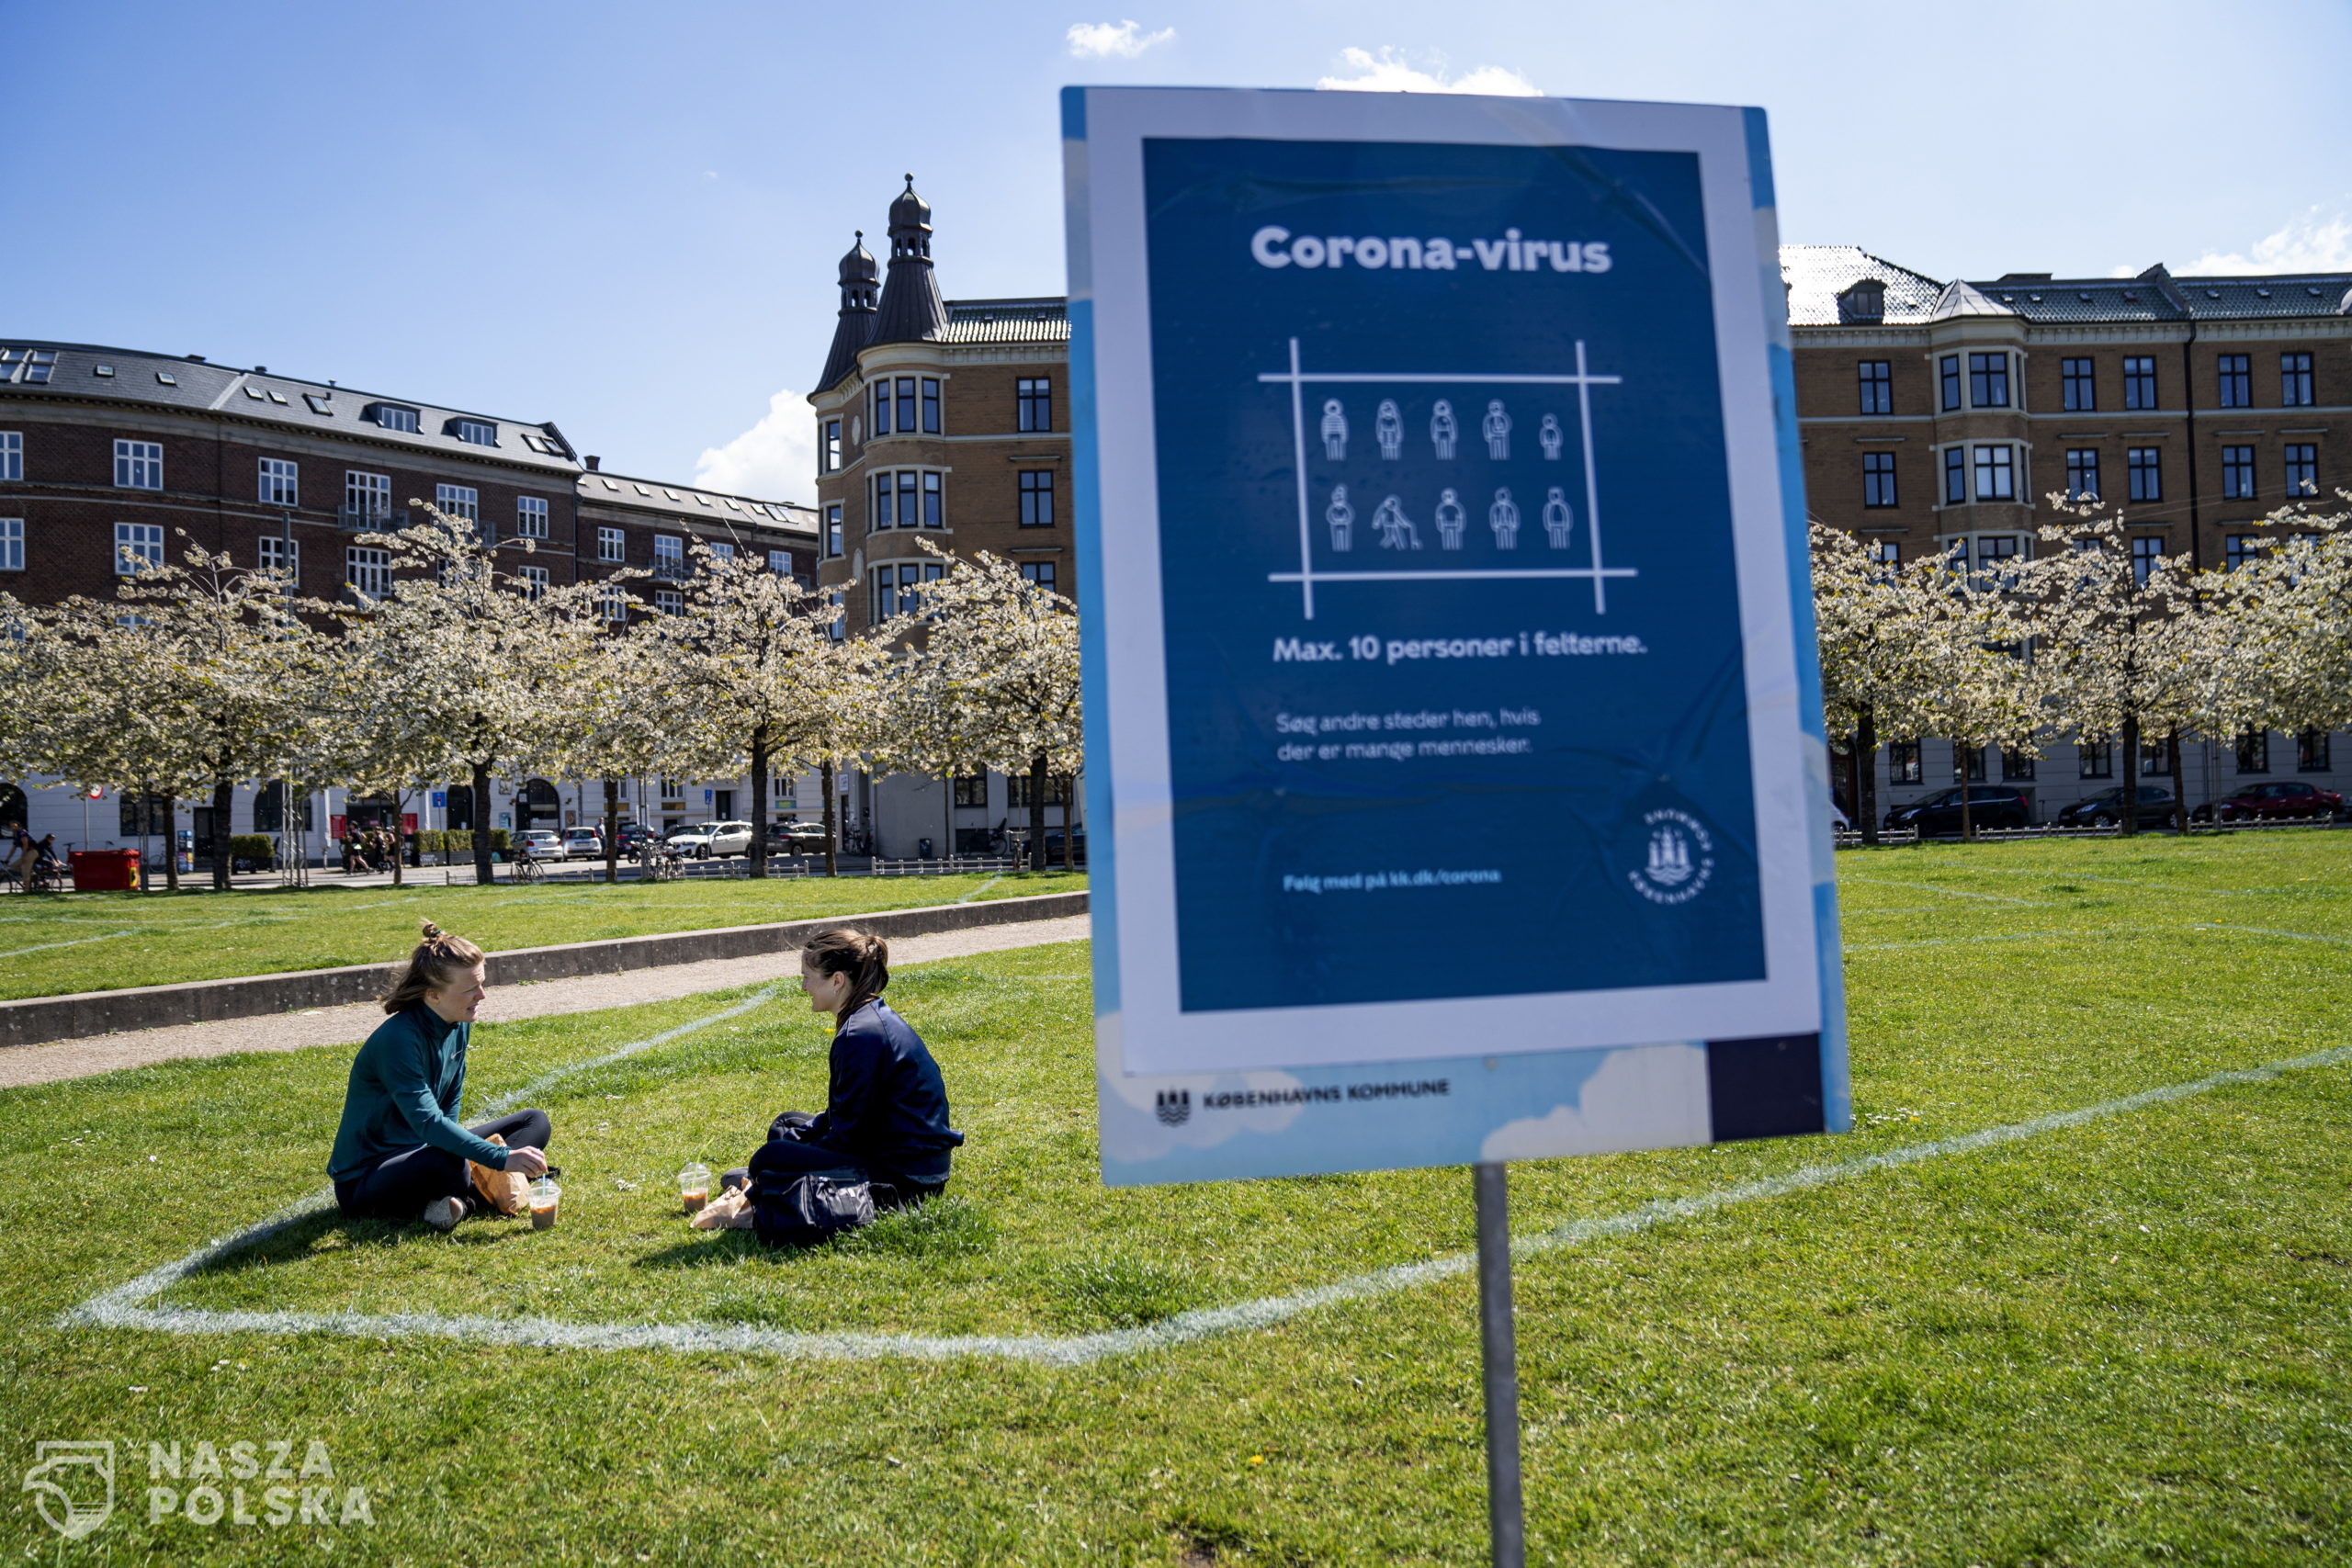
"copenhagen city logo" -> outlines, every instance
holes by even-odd
[[[1693,817],[1679,809],[1665,807],[1646,813],[1642,819],[1646,840],[1645,864],[1628,875],[1635,891],[1655,903],[1669,906],[1689,902],[1706,887],[1714,865],[1711,835]]]
[[[40,1517],[67,1540],[77,1540],[99,1529],[112,1514],[115,1499],[115,1444],[110,1440],[40,1440],[36,1443],[36,1461],[24,1477],[23,1489],[35,1495],[35,1506]]]
[[[1157,1093],[1156,1114],[1159,1122],[1170,1127],[1181,1125],[1188,1120],[1193,1108],[1189,1089],[1170,1090]]]

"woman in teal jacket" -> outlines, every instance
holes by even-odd
[[[402,1221],[419,1218],[442,1232],[481,1206],[468,1168],[469,1162],[533,1178],[548,1169],[543,1152],[552,1134],[548,1118],[541,1110],[523,1110],[469,1128],[458,1122],[471,1023],[486,994],[483,952],[469,941],[447,934],[428,919],[403,974],[381,999],[388,1018],[362,1046],[351,1067],[343,1114],[327,1170],[344,1213]]]

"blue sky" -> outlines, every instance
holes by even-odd
[[[2352,100],[2340,88],[2352,28],[2346,0],[1922,5],[1374,0],[1078,6],[427,0],[392,7],[232,0],[0,0],[10,100],[0,148],[2,333],[193,354],[525,419],[550,418],[610,468],[796,499],[811,493],[806,393],[834,324],[833,265],[857,227],[876,237],[903,170],[935,206],[940,279],[950,297],[1060,292],[1063,274],[1055,89],[1072,82],[1310,86],[1329,82],[1759,104],[1771,113],[1784,240],[1858,243],[1938,277],[2031,271],[2352,267]]]

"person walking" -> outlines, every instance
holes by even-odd
[[[20,891],[28,893],[33,890],[37,852],[36,844],[24,823],[13,824],[13,830],[10,840],[10,852],[16,863],[16,873]]]

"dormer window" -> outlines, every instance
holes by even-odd
[[[1864,278],[1851,285],[1838,295],[1839,320],[1843,322],[1878,323],[1884,320],[1884,282],[1875,278]]]
[[[313,413],[331,417],[333,413],[331,394],[304,393],[304,400]]]
[[[412,407],[379,402],[372,405],[363,417],[369,419],[384,429],[411,434],[420,433],[420,411]]]
[[[462,442],[492,447],[497,445],[497,427],[493,423],[470,419],[459,418],[450,421],[447,433]]]

